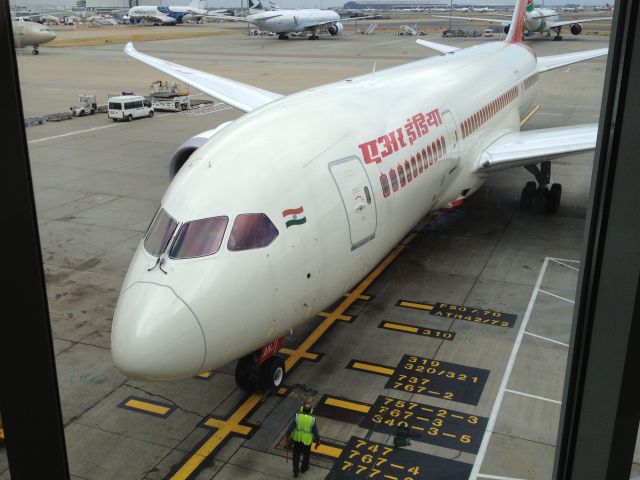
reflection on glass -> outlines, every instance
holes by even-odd
[[[258,214],[243,214],[236,217],[228,242],[228,249],[232,251],[237,251],[261,248],[270,244],[278,235],[278,230],[265,214],[260,213]]]
[[[177,223],[164,209],[160,209],[147,234],[144,241],[144,247],[152,256],[160,256],[165,250],[175,230]]]
[[[228,217],[215,217],[189,222],[181,226],[175,241],[171,248],[169,256],[175,259],[180,259],[198,257],[210,255],[216,253],[220,247],[228,221]]]

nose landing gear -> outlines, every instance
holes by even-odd
[[[562,188],[561,184],[557,183],[553,183],[549,189],[551,165],[549,161],[541,162],[540,167],[533,165],[524,167],[535,176],[537,182],[531,181],[527,182],[521,193],[520,202],[520,206],[521,210],[528,211],[532,209],[534,205],[544,206],[545,212],[549,214],[553,214],[557,213],[560,203]]]
[[[275,354],[282,345],[282,337],[260,349],[239,359],[236,367],[235,376],[236,384],[244,390],[251,391],[259,391],[264,392],[276,389],[282,385],[285,375],[285,364],[283,359]]]

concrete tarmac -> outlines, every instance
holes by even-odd
[[[593,153],[571,155],[553,164],[553,179],[563,185],[562,202],[557,216],[519,210],[520,190],[532,177],[522,168],[493,174],[483,188],[462,205],[421,223],[378,269],[374,270],[352,294],[285,340],[290,373],[281,392],[268,396],[248,395],[234,386],[234,363],[198,378],[166,383],[145,383],[129,380],[113,367],[110,356],[110,329],[117,296],[134,251],[169,184],[168,162],[178,145],[193,135],[239,117],[243,113],[216,101],[211,106],[178,113],[162,113],[130,123],[113,123],[103,114],[27,127],[27,131],[70,468],[74,479],[272,479],[292,477],[291,460],[280,439],[302,400],[314,402],[323,443],[304,478],[468,478],[473,468],[480,478],[551,479],[592,164]],[[139,51],[285,94],[437,54],[409,38],[383,32],[374,36],[348,35],[311,42],[300,38],[286,41],[240,34],[135,42]],[[109,92],[133,91],[147,95],[151,81],[172,79],[124,55],[121,43],[90,46],[42,47],[40,55],[18,54],[25,117],[67,110],[80,93],[95,92],[101,104]],[[598,58],[541,75],[538,111],[523,128],[529,129],[598,122],[606,60]],[[561,42],[529,42],[539,56],[604,47],[609,39],[579,35]],[[5,451],[0,446],[0,480],[10,479]],[[452,39],[445,42],[461,47],[493,39]],[[640,475],[640,451],[637,447],[632,476]],[[403,436],[408,431],[408,445],[391,449]],[[425,378],[430,379],[429,390],[417,390]]]

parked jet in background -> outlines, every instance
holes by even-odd
[[[39,54],[39,46],[42,44],[48,43],[56,38],[56,34],[46,26],[39,23],[22,20],[12,21],[13,36],[16,49],[28,46],[32,46],[33,48],[32,53],[35,55]]]
[[[569,153],[595,149],[598,124],[520,131],[520,120],[534,105],[541,73],[607,54],[607,48],[542,57],[521,45],[525,0],[518,0],[513,16],[513,27],[503,42],[487,42],[464,49],[421,40],[417,42],[444,54],[285,96],[141,53],[128,43],[125,53],[248,114],[191,138],[178,149],[170,165],[174,177],[147,232],[136,251],[121,289],[112,325],[111,350],[114,364],[129,377],[148,380],[167,380],[190,377],[237,360],[236,381],[241,388],[274,388],[282,382],[287,364],[275,353],[282,345],[282,338],[347,293],[429,212],[457,205],[480,188],[494,171],[523,166],[536,178],[522,189],[521,207],[529,210],[536,201],[552,214],[559,208],[561,185],[551,182],[551,161]]]
[[[254,25],[264,31],[277,33],[279,39],[287,39],[289,34],[295,32],[310,32],[309,40],[318,40],[318,33],[325,30],[332,36],[340,35],[344,30],[343,21],[361,20],[369,17],[357,17],[342,19],[337,12],[330,10],[308,9],[282,9],[272,1],[270,10],[263,8],[262,0],[249,0],[249,14],[245,17],[240,17],[221,15],[212,15],[218,18],[244,21]]]
[[[127,15],[128,21],[135,24],[145,22],[161,25],[173,25],[187,21],[193,21],[200,22],[211,13],[215,14],[227,10],[216,10],[211,12],[206,9],[205,1],[199,0],[192,0],[188,6],[171,6],[167,7],[159,6],[136,6],[129,9]]]
[[[577,35],[581,33],[583,29],[581,24],[590,22],[608,20],[610,21],[612,17],[587,18],[583,19],[565,20],[560,20],[556,10],[544,8],[534,8],[533,0],[527,0],[527,5],[526,16],[524,22],[524,30],[530,33],[549,33],[555,30],[556,36],[552,38],[555,40],[562,40],[561,32],[562,26],[569,26],[570,30],[573,35]],[[438,16],[441,18],[446,18],[461,19],[493,23],[497,23],[504,27],[505,33],[508,33],[512,21],[504,19],[476,18],[469,17],[447,16]]]

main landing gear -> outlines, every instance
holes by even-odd
[[[39,53],[39,51],[38,46],[34,46],[33,51],[32,49],[32,54],[34,55],[38,55]]]
[[[285,40],[289,39],[289,35],[281,33],[281,34],[278,35],[278,39],[281,40]]]
[[[537,165],[532,165],[524,167],[533,174],[537,182],[533,181],[527,182],[521,193],[520,204],[520,208],[526,211],[531,210],[534,205],[543,205],[547,214],[555,214],[558,210],[560,203],[562,188],[561,184],[557,183],[553,183],[549,189],[551,166],[549,161],[541,163],[539,169]]]
[[[560,35],[561,31],[561,29],[559,26],[556,30],[555,28],[556,34],[555,38],[554,36],[553,39],[555,41],[560,41],[564,38]]]
[[[236,367],[235,376],[236,384],[241,388],[248,391],[260,391],[264,392],[268,391],[275,390],[282,385],[285,375],[285,364],[283,359],[275,354],[282,345],[284,339],[280,338],[262,348],[254,352],[239,359]]]

